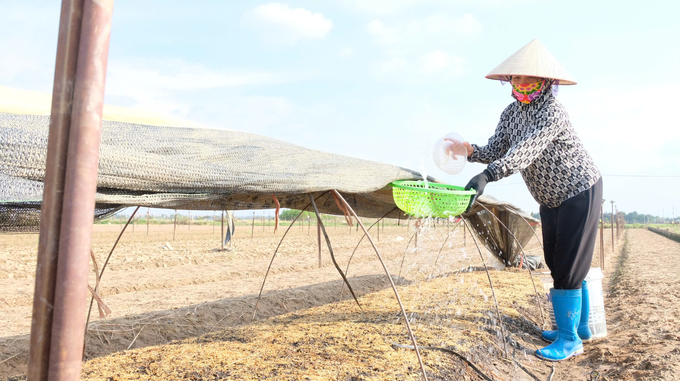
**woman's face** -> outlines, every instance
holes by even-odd
[[[540,77],[526,76],[512,76],[510,81],[512,85],[529,84],[539,82],[543,80],[544,79]]]

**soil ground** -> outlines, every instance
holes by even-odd
[[[420,379],[419,367],[414,352],[391,344],[411,344],[389,283],[369,244],[364,240],[354,256],[347,275],[362,306],[361,311],[346,291],[324,245],[319,269],[316,231],[306,225],[294,226],[276,256],[253,324],[249,324],[262,280],[282,233],[256,226],[253,239],[249,228],[238,227],[231,252],[219,250],[219,226],[179,226],[174,242],[172,225],[152,225],[148,237],[145,226],[126,232],[109,263],[101,285],[101,296],[113,313],[100,320],[95,303],[88,332],[83,379],[353,379]],[[419,345],[449,348],[465,356],[495,380],[547,379],[554,368],[530,354],[544,343],[537,339],[542,320],[529,272],[502,268],[482,249],[494,287],[493,294],[472,237],[456,228],[440,251],[450,229],[441,224],[421,234],[416,250],[413,240],[403,256],[414,229],[388,225],[381,231],[378,246],[396,283]],[[604,234],[606,251],[604,287],[608,337],[586,344],[584,354],[556,365],[552,380],[673,380],[678,378],[677,360],[680,355],[679,269],[671,265],[680,261],[680,244],[645,230],[635,229],[621,235],[617,249],[612,254],[610,233]],[[0,333],[0,377],[12,377],[26,372],[37,239],[35,234],[0,235]],[[423,349],[422,356],[430,379],[479,379],[475,371],[448,352]],[[334,251],[343,271],[361,235],[345,225],[327,227]],[[96,225],[92,246],[100,268],[121,227],[116,225]],[[534,238],[525,249],[527,255],[541,255],[540,245]],[[502,316],[502,328],[498,323],[494,293]],[[544,290],[536,277],[538,291]],[[503,337],[508,343],[505,355]]]

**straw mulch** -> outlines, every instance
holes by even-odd
[[[258,380],[269,379],[292,380],[420,380],[422,375],[414,351],[397,347],[391,343],[411,344],[392,290],[387,289],[360,297],[363,313],[353,301],[344,301],[259,321],[252,324],[169,344],[126,351],[88,361],[83,367],[82,380]],[[463,355],[491,376],[509,372],[513,366],[502,354],[503,342],[486,273],[482,270],[458,273],[406,286],[400,286],[399,291],[419,345],[449,348]],[[506,335],[518,330],[525,316],[537,322],[538,310],[534,303],[534,290],[527,271],[492,271],[491,275],[505,325]],[[421,350],[422,355],[430,380],[480,379],[463,361],[448,353],[434,350]]]

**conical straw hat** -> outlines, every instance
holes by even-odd
[[[576,85],[576,81],[536,38],[520,49],[489,73],[485,78],[497,80],[505,80],[507,76],[520,75],[547,78],[556,80],[556,84],[563,85]]]

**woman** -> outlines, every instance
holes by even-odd
[[[554,86],[576,84],[571,77],[537,40],[533,40],[492,71],[486,78],[511,82],[514,100],[502,113],[498,127],[486,146],[465,143],[469,161],[488,164],[484,171],[471,179],[465,189],[476,189],[478,196],[482,194],[486,184],[520,172],[533,197],[540,205],[545,260],[554,281],[554,287],[550,292],[558,331],[544,331],[543,338],[553,343],[535,352],[538,357],[553,361],[560,361],[583,352],[582,340],[589,340],[592,335],[588,327],[588,303],[584,280],[590,268],[597,231],[597,227],[602,200],[602,182],[600,172],[576,135],[565,109],[556,99],[553,92]]]

